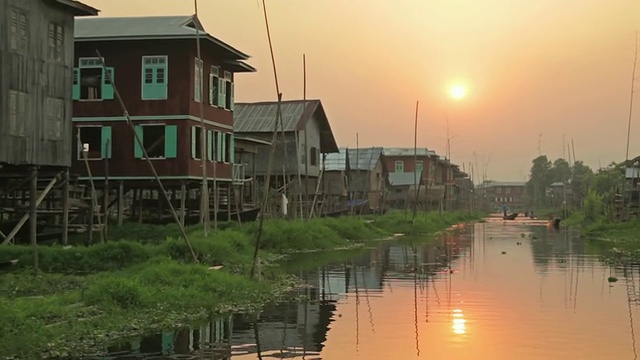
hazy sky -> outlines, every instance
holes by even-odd
[[[359,146],[413,146],[413,123],[416,99],[420,101],[417,144],[445,154],[448,117],[452,160],[469,170],[470,163],[486,169],[487,177],[497,180],[525,180],[538,148],[552,159],[563,156],[563,138],[574,141],[576,157],[594,168],[624,159],[636,30],[640,30],[640,0],[463,0],[267,0],[267,6],[281,90],[285,99],[303,98],[302,53],[307,57],[307,97],[321,99],[339,145],[354,147],[359,132]],[[199,15],[207,31],[251,56],[250,62],[259,72],[237,76],[236,101],[276,100],[276,95],[262,9],[261,0],[199,0]],[[101,16],[181,15],[194,13],[193,0],[84,0],[101,10]],[[632,122],[630,158],[640,154],[640,81],[637,80],[636,105]],[[461,100],[451,99],[449,91],[454,84],[461,84],[467,88],[467,96]]]

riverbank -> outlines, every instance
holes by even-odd
[[[352,217],[315,219],[310,221],[293,221],[275,220],[265,222],[260,252],[261,281],[250,280],[247,275],[250,270],[257,223],[241,226],[230,224],[206,238],[198,227],[189,228],[189,237],[200,262],[194,265],[184,240],[178,238],[178,226],[150,226],[134,224],[111,229],[108,243],[88,247],[78,246],[64,248],[60,246],[39,247],[41,273],[34,275],[32,267],[32,249],[22,246],[5,246],[0,248],[0,260],[19,259],[20,270],[0,275],[0,357],[14,357],[22,359],[54,357],[80,357],[102,351],[114,339],[142,334],[149,331],[169,328],[232,311],[258,309],[265,303],[276,301],[295,286],[294,280],[274,266],[285,255],[301,251],[351,248],[400,232],[432,234],[457,223],[479,219],[481,214],[459,213],[420,213],[411,227],[411,213],[393,212],[388,215],[373,217]]]
[[[579,230],[581,236],[587,240],[598,243],[601,248],[608,252],[607,258],[617,261],[633,260],[636,261],[640,260],[640,220],[634,220],[623,222],[613,222],[602,218],[594,220],[586,219],[584,213],[576,212],[564,221],[565,225]]]

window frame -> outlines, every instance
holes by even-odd
[[[53,22],[49,22],[47,29],[47,58],[49,61],[60,62],[64,62],[64,26],[61,24],[51,21]]]
[[[147,101],[162,100],[168,100],[169,80],[168,76],[169,70],[169,55],[144,55],[141,59],[141,100]],[[163,85],[164,87],[164,97],[145,97],[145,93],[146,75],[145,71],[148,65],[152,70],[152,81],[150,85],[158,87],[158,86]],[[164,76],[164,82],[161,84],[158,83],[157,69],[163,68]],[[148,60],[152,60],[154,59],[162,60],[165,61],[161,64],[146,64],[145,61]]]
[[[73,92],[73,100],[84,101],[96,101],[115,100],[115,90],[113,85],[113,81],[115,77],[115,69],[112,67],[103,67],[104,58],[94,57],[78,57],[78,66],[72,70],[74,71],[72,86],[74,87]],[[82,69],[100,69],[101,73],[100,98],[92,99],[85,99],[81,98],[82,94]],[[109,90],[109,96],[105,96],[105,90]],[[77,78],[75,73],[77,70]],[[78,95],[76,99],[76,91]]]
[[[203,87],[204,83],[203,78],[203,70],[204,64],[203,60],[196,57],[194,60],[194,88],[193,86],[194,94],[193,99],[195,102],[199,102],[203,101],[202,97],[204,94]]]
[[[85,161],[85,157],[81,154],[84,153],[84,143],[82,140],[82,129],[87,128],[100,128],[100,145],[99,149],[100,157],[89,157],[87,151],[87,161],[99,161],[113,158],[112,157],[113,151],[113,137],[112,126],[104,125],[91,124],[89,125],[79,125],[74,127],[75,132],[74,137],[79,136],[79,139],[75,143],[81,146],[76,149],[76,160],[81,161]],[[108,139],[111,147],[105,149],[105,134],[108,133]]]
[[[8,35],[8,39],[9,51],[20,54],[24,54],[28,53],[29,43],[29,37],[30,33],[29,28],[29,11],[18,7],[10,6],[9,9],[9,19],[8,24],[9,28]]]
[[[209,80],[209,105],[215,107],[220,107],[219,100],[219,96],[218,92],[220,91],[220,67],[213,65],[210,67]]]
[[[404,173],[404,161],[402,160],[396,160],[394,163],[394,173]],[[400,171],[398,171],[399,167],[400,164]]]

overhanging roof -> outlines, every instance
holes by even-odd
[[[312,119],[316,119],[320,128],[320,151],[323,153],[330,153],[339,152],[337,144],[325,112],[320,100],[315,99],[313,100],[297,100],[281,101],[280,105],[281,109],[282,126],[278,126],[278,131],[290,132],[304,130],[307,123]],[[244,103],[236,103],[234,111],[234,132],[239,133],[268,133],[273,132],[278,113],[278,101],[270,101],[268,102]]]
[[[94,16],[98,14],[99,10],[90,6],[75,0],[49,0],[49,2],[67,7],[69,9],[73,12],[74,16],[83,16],[87,15],[90,16]]]
[[[205,30],[199,20],[193,15],[184,15],[182,16],[156,16],[134,17],[102,17],[82,19],[76,19],[74,37],[76,42],[101,41],[143,40],[196,39],[196,27],[199,32],[198,36],[203,40],[207,41],[225,52],[227,59],[236,60],[228,63],[233,66],[239,66],[246,70],[255,71],[252,67],[237,60],[245,60],[250,56],[214,37]]]

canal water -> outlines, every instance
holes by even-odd
[[[356,359],[637,359],[635,331],[640,320],[640,272],[638,268],[610,266],[603,262],[597,249],[563,229],[557,230],[546,226],[500,220],[467,225],[426,245],[412,245],[410,241],[388,242],[355,255],[336,254],[336,262],[294,271],[307,282],[307,287],[298,291],[308,298],[309,302],[273,305],[258,316],[239,314],[225,317],[213,322],[176,331],[168,331],[113,348],[113,358],[176,359]],[[297,259],[296,264],[314,262]]]

